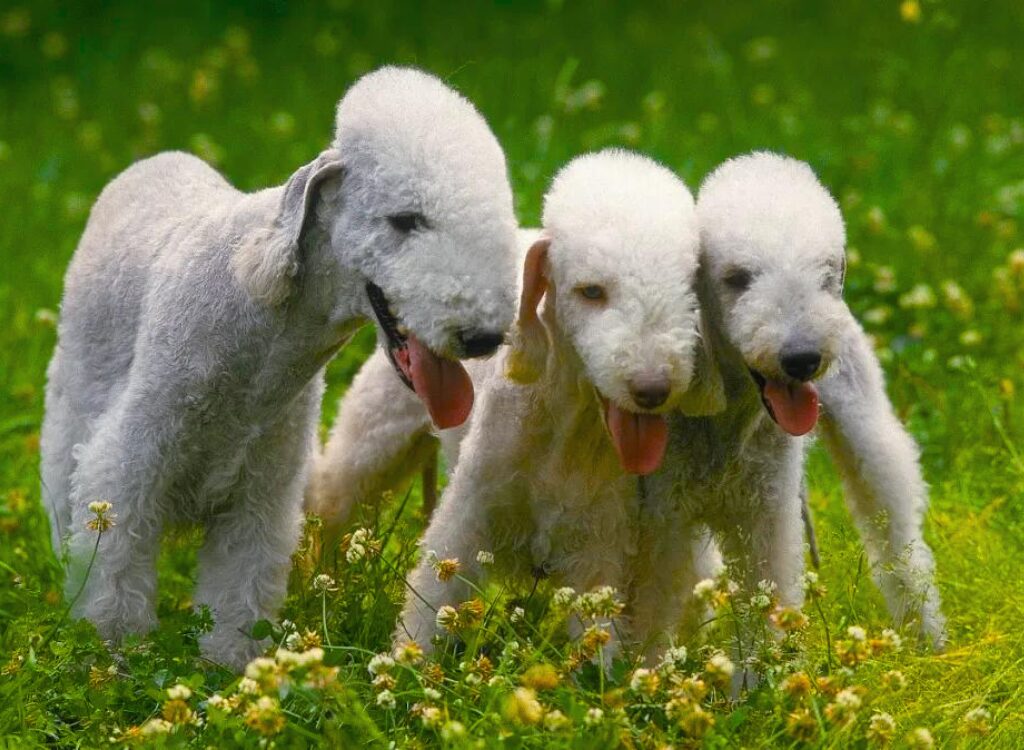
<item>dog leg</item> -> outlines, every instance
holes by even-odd
[[[82,445],[72,482],[71,507],[71,534],[68,546],[68,570],[66,593],[69,601],[78,596],[72,612],[93,622],[103,638],[116,641],[128,633],[145,633],[155,627],[156,564],[164,518],[162,506],[165,474],[163,467],[174,460],[164,434],[145,418],[147,413],[136,404],[123,400],[98,421],[92,440]],[[87,526],[95,517],[87,506],[94,501],[110,501],[113,525],[97,538],[98,531]],[[135,439],[139,435],[147,435],[145,440]]]
[[[827,408],[822,418],[820,432],[843,480],[847,503],[862,535],[876,581],[897,624],[915,623],[922,640],[941,650],[946,640],[945,622],[934,580],[934,558],[922,535],[922,519],[927,503],[927,487],[922,477],[917,446],[897,418],[886,395],[881,369],[862,332],[858,328],[850,338],[838,372],[822,382],[822,399]]]
[[[299,539],[303,520],[302,494],[313,436],[311,426],[315,409],[307,404],[304,411],[297,411],[266,432],[247,450],[242,477],[234,488],[227,504],[208,521],[205,541],[199,554],[196,604],[210,607],[215,623],[213,630],[200,639],[203,655],[238,672],[268,644],[250,638],[251,627],[259,620],[275,618],[286,593],[291,560]],[[308,389],[307,400],[318,404],[321,390],[319,384]]]

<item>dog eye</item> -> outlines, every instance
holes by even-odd
[[[426,218],[421,214],[417,212],[405,212],[396,214],[387,217],[389,224],[397,231],[404,234],[424,229],[428,226]]]
[[[729,270],[725,275],[723,279],[725,284],[732,289],[736,291],[744,291],[749,287],[752,280],[752,275],[750,271],[746,269],[739,268]]]
[[[576,293],[586,300],[593,302],[604,302],[607,298],[606,291],[603,286],[591,284],[589,285],[582,285],[575,288]]]

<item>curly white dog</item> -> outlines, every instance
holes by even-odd
[[[920,532],[927,497],[914,442],[899,423],[885,394],[882,372],[863,332],[842,299],[845,264],[845,230],[838,206],[805,163],[768,153],[756,153],[728,161],[707,178],[700,191],[697,208],[702,242],[701,300],[712,323],[710,343],[725,386],[728,407],[725,412],[703,419],[673,418],[669,451],[663,469],[647,480],[650,505],[661,521],[645,526],[653,533],[643,546],[652,576],[678,577],[669,554],[681,532],[706,523],[721,541],[726,557],[740,565],[742,583],[751,590],[762,580],[775,582],[782,605],[802,605],[803,549],[800,498],[804,467],[805,438],[819,420],[819,397],[825,407],[822,434],[845,482],[847,501],[863,536],[875,573],[895,620],[901,624],[915,618],[920,634],[940,648],[946,635],[933,579],[934,559]]]
[[[473,401],[472,384],[456,358],[489,354],[497,348],[514,315],[514,248],[516,227],[504,155],[493,135],[473,106],[437,79],[413,69],[384,68],[357,81],[340,103],[332,146],[279,187],[244,195],[198,158],[180,153],[160,154],[131,167],[107,186],[97,201],[66,278],[57,350],[50,365],[42,440],[42,479],[56,550],[68,539],[68,592],[77,592],[96,537],[87,527],[91,501],[110,500],[117,524],[104,535],[75,612],[92,620],[105,639],[148,630],[155,625],[156,558],[162,529],[172,522],[201,522],[205,527],[196,601],[211,607],[216,627],[201,643],[207,656],[237,669],[261,648],[246,635],[254,620],[273,615],[281,600],[302,517],[302,491],[321,399],[323,366],[365,320],[375,317],[399,376],[417,392],[440,427],[465,420]]]
[[[643,157],[617,150],[576,158],[558,174],[545,200],[542,233],[526,254],[518,323],[512,345],[491,361],[472,368],[480,395],[449,485],[422,542],[424,555],[409,579],[410,594],[395,638],[413,638],[427,649],[438,632],[436,611],[469,595],[461,579],[440,580],[430,566],[432,555],[460,560],[469,579],[480,580],[488,571],[476,561],[478,550],[493,552],[497,574],[524,581],[540,572],[580,591],[607,584],[623,592],[632,611],[630,564],[639,534],[635,475],[648,474],[660,464],[667,438],[666,412],[674,409],[700,414],[718,408],[716,384],[707,382],[696,294],[697,238],[692,196],[674,174]],[[649,624],[626,615],[631,638],[646,639]]]

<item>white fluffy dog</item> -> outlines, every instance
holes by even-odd
[[[539,572],[580,591],[607,584],[624,592],[632,608],[630,560],[636,549],[639,522],[635,476],[650,473],[660,464],[667,436],[666,412],[679,408],[696,414],[717,408],[715,383],[707,383],[696,294],[697,238],[691,194],[671,172],[642,157],[617,150],[574,159],[555,179],[545,201],[542,233],[526,254],[518,322],[513,343],[490,362],[472,368],[480,395],[447,490],[422,542],[423,558],[408,580],[411,591],[395,638],[413,638],[427,649],[438,630],[435,620],[438,609],[465,599],[469,589],[460,579],[439,580],[431,567],[430,556],[460,559],[467,578],[478,581],[488,572],[477,561],[478,550],[493,552],[497,574],[525,581]],[[633,619],[631,636],[644,639],[648,624]]]
[[[741,582],[751,589],[764,579],[776,583],[781,605],[802,605],[803,554],[800,494],[804,468],[804,438],[817,424],[819,397],[825,406],[822,433],[844,479],[848,503],[865,540],[875,575],[898,624],[915,617],[920,633],[939,647],[944,641],[944,623],[932,578],[934,562],[920,530],[927,498],[915,444],[897,420],[885,394],[882,373],[863,331],[843,301],[845,228],[837,205],[806,164],[769,153],[756,153],[726,162],[707,178],[697,199],[702,245],[701,300],[711,322],[710,344],[726,388],[727,410],[708,418],[673,418],[669,451],[663,469],[648,479],[651,503],[662,522],[646,525],[653,535],[641,548],[651,557],[651,575],[677,576],[670,553],[680,532],[704,523],[714,531],[726,555],[741,567]]]
[[[117,524],[104,534],[75,613],[90,618],[105,639],[148,630],[155,625],[156,560],[162,528],[178,521],[205,525],[196,601],[211,607],[216,627],[201,643],[207,656],[237,669],[261,648],[246,635],[253,622],[273,615],[285,592],[289,563],[300,529],[306,468],[320,404],[323,366],[365,320],[375,317],[398,375],[417,392],[441,427],[465,420],[473,399],[471,381],[454,358],[485,355],[496,349],[514,315],[514,215],[504,156],[491,131],[473,106],[434,77],[409,69],[385,68],[363,78],[341,99],[332,146],[277,188],[242,194],[198,158],[180,153],[160,154],[131,167],[107,186],[97,201],[66,277],[58,345],[49,369],[42,443],[43,489],[57,551],[68,539],[68,592],[77,592],[97,535],[87,527],[91,501],[111,500]]]

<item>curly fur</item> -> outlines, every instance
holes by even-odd
[[[802,605],[803,548],[799,500],[804,471],[805,439],[788,435],[775,424],[762,404],[750,370],[781,378],[780,352],[794,341],[823,353],[817,381],[824,409],[820,431],[843,476],[848,504],[864,537],[875,574],[897,623],[914,619],[921,635],[941,647],[945,637],[930,551],[921,535],[921,518],[927,501],[915,444],[896,419],[885,393],[881,370],[863,332],[841,298],[845,230],[838,208],[806,164],[773,154],[756,153],[727,162],[706,179],[697,201],[702,243],[701,301],[713,323],[711,343],[725,385],[728,407],[721,413],[701,419],[674,417],[670,445],[663,469],[649,479],[650,493],[666,522],[648,527],[665,537],[648,540],[644,547],[656,551],[672,544],[674,536],[704,524],[714,532],[726,556],[739,565],[741,584],[751,591],[761,579],[776,582],[782,605]],[[732,289],[726,278],[738,267],[748,271],[752,280],[745,290]],[[667,577],[677,575],[668,560],[655,568]],[[687,607],[685,596],[675,605]]]
[[[284,595],[289,563],[301,527],[303,490],[322,391],[322,367],[372,312],[364,288],[368,280],[382,287],[402,323],[430,348],[453,357],[460,353],[452,334],[466,328],[505,330],[513,317],[515,220],[503,153],[485,122],[467,101],[429,75],[410,69],[384,68],[357,81],[338,106],[336,135],[330,147],[281,186],[244,195],[200,160],[184,153],[164,153],[137,163],[112,181],[99,196],[67,273],[57,348],[49,368],[42,442],[43,492],[57,552],[67,542],[69,593],[77,591],[96,536],[86,526],[91,500],[111,500],[118,524],[105,534],[74,614],[89,618],[108,640],[155,626],[156,557],[162,528],[176,522],[197,522],[206,526],[195,602],[211,607],[216,626],[201,642],[207,656],[238,669],[262,647],[245,635],[254,621],[273,615]],[[406,235],[389,225],[388,214],[418,210],[428,218],[428,228]]]

